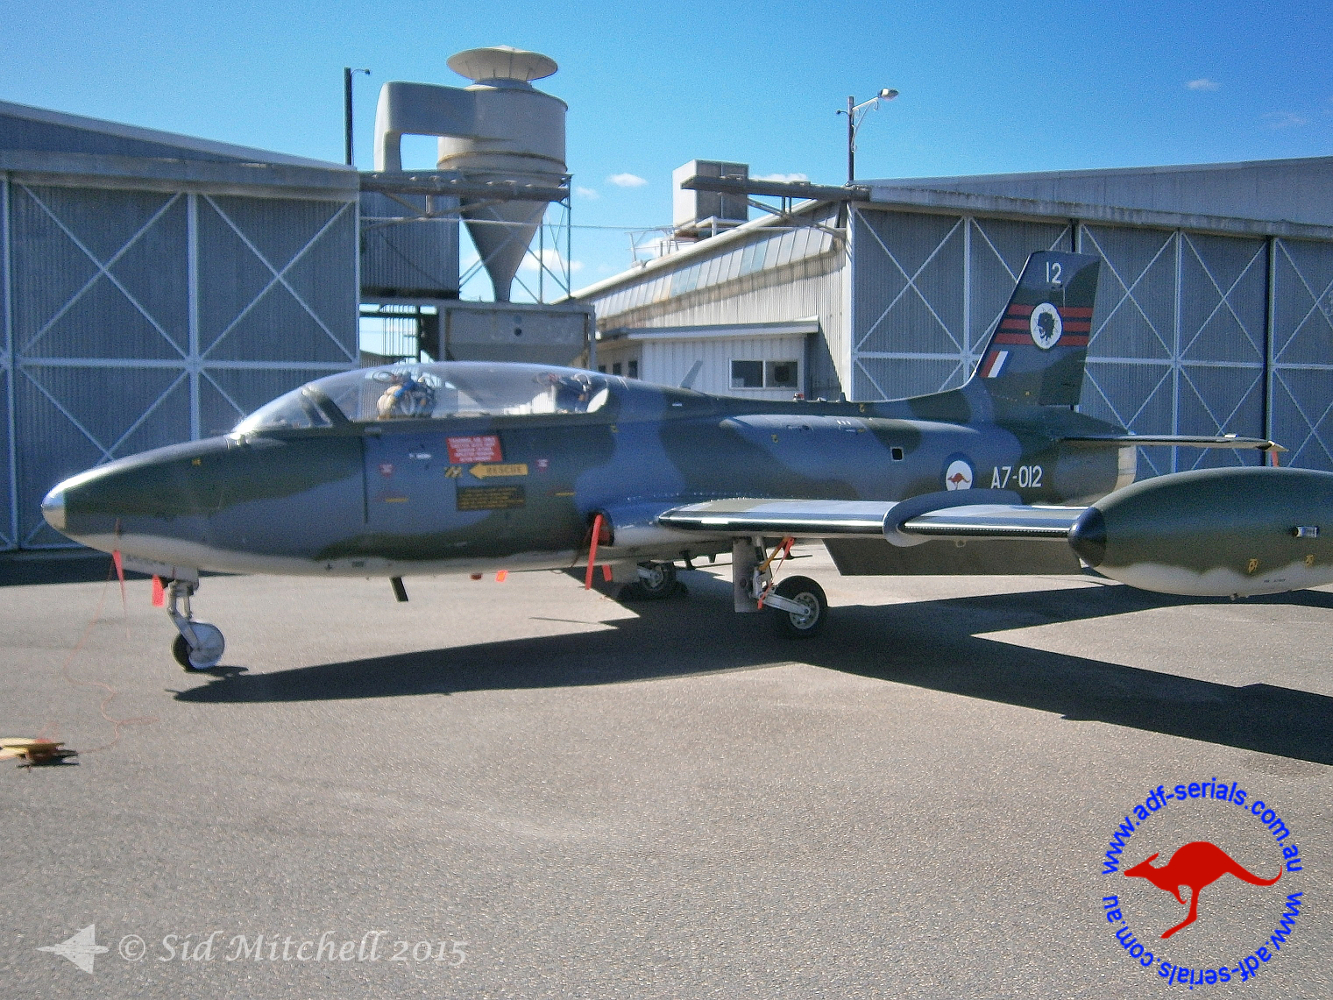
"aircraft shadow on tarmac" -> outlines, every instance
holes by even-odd
[[[731,609],[730,585],[699,574],[689,574],[692,600],[634,603],[638,617],[615,621],[603,630],[406,653],[257,674],[222,666],[205,685],[177,693],[178,700],[200,703],[315,701],[630,682],[758,667],[794,660],[847,673],[1059,714],[1069,720],[1094,721],[1333,765],[1333,697],[1265,684],[1237,687],[995,641],[979,634],[1200,602],[1145,593],[1121,586],[1047,590],[875,606],[837,606],[828,633],[808,642],[793,643],[774,636],[765,615],[736,616]],[[1295,604],[1333,610],[1333,594],[1307,591],[1252,601]]]

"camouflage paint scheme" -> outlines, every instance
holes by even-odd
[[[1258,526],[1229,508],[1262,506],[1262,530],[1289,536],[1296,525],[1317,526],[1330,509],[1329,474],[1305,473],[1294,506],[1278,503],[1296,481],[1285,470],[1235,469],[1163,477],[1117,495],[1133,478],[1134,443],[1170,440],[1126,437],[1124,430],[1075,412],[1091,324],[1098,260],[1080,254],[1033,253],[973,378],[961,389],[881,404],[755,401],[712,396],[589,372],[528,365],[445,363],[362,370],[319,380],[261,409],[230,435],[164,448],[103,465],[57,485],[42,506],[52,526],[86,545],[163,565],[220,571],[363,576],[567,567],[587,558],[592,518],[601,513],[611,528],[598,561],[643,563],[727,551],[738,537],[859,535],[905,545],[950,533],[917,519],[891,530],[886,519],[899,501],[922,497],[921,513],[962,501],[951,524],[956,536],[1069,538],[1080,555],[1140,587],[1160,581],[1160,573],[1133,570],[1151,559],[1203,577],[1216,565],[1250,564],[1246,536]],[[536,399],[522,412],[434,409],[386,420],[365,406],[350,415],[330,395],[346,391],[351,379],[377,379],[397,392],[429,382],[443,395],[476,378]],[[1333,581],[1327,533],[1291,550],[1303,569],[1291,581]],[[744,512],[771,501],[801,502],[801,517],[753,525]],[[597,394],[598,404],[566,413],[553,400],[572,383]],[[1063,507],[1042,535],[1023,519],[1033,504]],[[1154,503],[1169,487],[1170,531],[1154,530]],[[1197,445],[1263,447],[1266,442],[1196,439]],[[480,460],[454,460],[469,441],[488,453]],[[301,411],[311,420],[269,419],[264,414]],[[1258,555],[1267,571],[1272,553]]]

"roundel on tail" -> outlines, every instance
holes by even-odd
[[[1062,320],[1058,311],[1054,305],[1044,301],[1033,309],[1029,321],[1029,329],[1032,340],[1041,350],[1049,350],[1060,340],[1063,330]]]

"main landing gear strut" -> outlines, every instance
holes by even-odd
[[[172,645],[172,653],[177,662],[188,671],[198,671],[210,669],[220,663],[225,647],[223,633],[215,625],[195,620],[191,608],[191,598],[198,584],[173,579],[168,585],[167,595],[168,601],[167,612],[179,632]],[[178,603],[184,610],[178,610]]]
[[[789,638],[810,638],[822,631],[828,616],[828,602],[822,589],[814,580],[801,576],[788,577],[775,586],[773,578],[773,565],[776,560],[780,566],[789,553],[793,540],[785,537],[771,554],[766,555],[763,537],[733,540],[733,583],[734,607],[737,612],[748,613],[768,609],[779,634]]]

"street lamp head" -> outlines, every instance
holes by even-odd
[[[878,97],[885,100],[892,100],[898,96],[899,92],[895,89],[884,88],[880,90]]]

